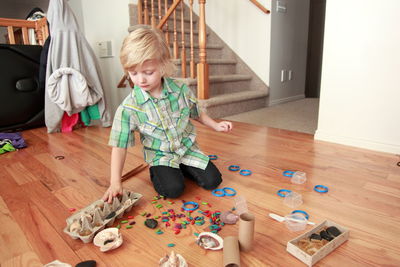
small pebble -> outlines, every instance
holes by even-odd
[[[174,243],[170,243],[166,245],[169,247],[174,247],[176,245]]]
[[[146,219],[146,221],[144,223],[146,226],[152,229],[156,228],[158,224],[158,222],[156,220],[152,219]]]
[[[125,224],[123,223],[128,223],[128,220],[124,220],[119,223]]]
[[[128,224],[131,225],[133,225],[137,222],[133,221],[132,221]]]
[[[330,226],[332,227],[328,227],[326,230],[326,232],[332,236],[332,237],[336,237],[340,235],[341,233],[341,231],[337,228],[334,226]]]
[[[135,217],[133,216],[128,216],[127,218],[129,219],[133,219]]]
[[[134,226],[131,225],[128,225],[127,224],[126,229],[130,229]]]

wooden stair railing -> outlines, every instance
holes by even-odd
[[[28,32],[29,29],[35,29],[35,36],[39,45],[43,45],[49,34],[46,17],[36,21],[32,21],[17,19],[0,18],[0,27],[7,27],[7,36],[9,44],[17,44],[16,39],[15,32],[20,29],[22,33],[22,44],[29,45],[30,43]]]
[[[190,48],[189,69],[189,76],[192,78],[197,78],[198,83],[197,88],[197,97],[200,99],[208,99],[209,95],[209,75],[207,59],[206,44],[206,35],[205,8],[206,0],[199,0],[199,28],[198,32],[199,36],[199,61],[197,65],[197,76],[195,67],[193,17],[193,0],[188,0],[190,20],[189,25],[189,46],[185,39],[185,23],[184,18],[185,4],[185,0],[174,0],[172,4],[168,7],[168,0],[164,0],[164,14],[162,17],[162,1],[158,0],[158,17],[156,13],[155,0],[139,0],[137,5],[138,11],[138,24],[144,24],[151,25],[165,31],[165,38],[168,44],[173,43],[172,55],[174,59],[180,58],[181,64],[181,78],[187,78],[187,61],[186,48]],[[125,80],[129,82],[131,87],[134,85],[127,75],[125,75],[118,84],[118,88],[125,87]],[[173,21],[173,31],[172,40],[170,40],[169,32],[170,26],[167,22],[171,17]],[[177,21],[177,15],[178,11],[180,15],[180,22]],[[178,29],[180,29],[180,34],[181,40],[178,40]],[[180,11],[176,9],[180,6]],[[156,22],[158,19],[158,25]]]
[[[174,0],[172,4],[168,7],[169,0],[164,0],[164,16],[162,14],[161,0],[138,0],[137,9],[138,7],[138,24],[145,24],[154,26],[164,31],[166,41],[169,46],[172,41],[172,55],[174,59],[180,58],[181,64],[181,78],[187,78],[187,61],[186,48],[190,48],[189,69],[189,74],[190,78],[197,78],[197,95],[198,99],[209,99],[209,67],[207,62],[205,8],[206,0],[198,0],[199,6],[198,36],[199,42],[199,48],[197,68],[197,74],[195,66],[193,18],[193,0],[188,0],[189,12],[190,17],[189,28],[190,37],[189,38],[189,46],[186,45],[184,16],[185,0]],[[119,88],[124,87],[126,79],[133,88],[133,84],[128,75],[124,75],[118,85]],[[249,0],[267,15],[270,11],[263,6],[256,0]],[[180,27],[178,25],[177,18],[178,6],[180,6]],[[173,31],[172,40],[170,40],[169,32],[169,26]],[[167,22],[171,17],[173,21],[172,28]],[[178,28],[180,28],[181,38],[180,43],[178,39]],[[158,17],[156,13],[155,2],[158,1]]]
[[[260,10],[267,14],[271,13],[270,12],[270,10],[266,9],[263,5],[256,0],[250,0],[253,4],[257,6]]]

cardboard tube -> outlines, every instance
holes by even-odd
[[[240,256],[238,238],[234,236],[228,236],[224,238],[223,255],[223,266],[226,267],[240,267]]]
[[[254,237],[254,233],[255,217],[253,214],[246,212],[248,213],[244,213],[239,216],[239,236],[238,241],[239,239],[240,250],[246,252],[251,250],[252,248]]]

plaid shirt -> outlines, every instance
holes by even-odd
[[[153,166],[163,165],[178,168],[180,163],[198,168],[205,169],[208,163],[209,158],[201,152],[196,142],[196,135],[194,125],[190,122],[189,117],[195,119],[199,117],[200,111],[197,104],[197,100],[191,90],[184,84],[170,78],[164,78],[162,93],[160,99],[153,98],[139,87],[135,86],[130,95],[128,95],[116,111],[110,136],[109,145],[117,147],[126,148],[135,144],[133,131],[139,131],[141,142],[143,146],[144,158],[146,162]]]

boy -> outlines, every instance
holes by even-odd
[[[207,190],[215,189],[222,181],[220,172],[207,156],[203,154],[197,146],[195,130],[188,117],[195,119],[214,130],[228,132],[232,129],[232,123],[227,121],[217,122],[199,110],[195,96],[187,86],[167,77],[173,74],[174,67],[170,57],[169,49],[164,40],[161,32],[157,29],[146,26],[140,26],[126,37],[122,45],[120,59],[123,67],[135,85],[132,91],[117,109],[111,131],[109,145],[113,146],[111,158],[111,170],[110,185],[103,197],[104,201],[112,202],[112,198],[122,193],[121,176],[126,156],[127,146],[134,146],[134,136],[133,131],[139,131],[144,153],[144,160],[150,164],[150,177],[156,191],[161,195],[171,198],[178,198],[184,191],[184,176],[193,180]]]

